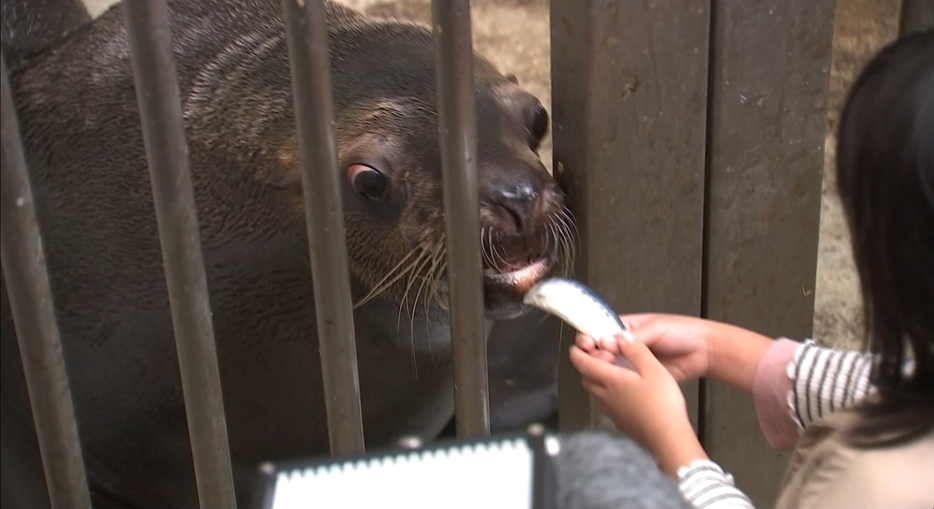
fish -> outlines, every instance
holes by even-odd
[[[627,341],[633,341],[634,337],[610,305],[593,290],[579,281],[557,277],[544,279],[532,286],[523,298],[523,304],[534,307],[559,318],[579,332],[594,338],[598,347],[603,341],[622,333]],[[617,364],[632,369],[631,364],[622,357],[617,357]]]

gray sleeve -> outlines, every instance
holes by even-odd
[[[583,431],[563,436],[560,443],[560,452],[555,460],[556,492],[556,509],[690,509],[691,505],[683,498],[675,482],[659,470],[653,458],[633,441],[621,434],[592,431]]]

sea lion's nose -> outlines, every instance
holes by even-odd
[[[498,186],[486,193],[484,202],[489,208],[498,209],[493,213],[501,219],[500,229],[508,231],[513,230],[515,234],[520,235],[527,234],[533,229],[531,224],[534,220],[534,216],[538,207],[540,193],[536,186],[530,181],[520,180],[520,181]],[[511,228],[506,227],[507,225],[501,223],[510,223]]]

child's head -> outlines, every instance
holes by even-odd
[[[851,233],[855,260],[863,292],[867,339],[872,351],[879,354],[881,361],[874,373],[874,380],[882,393],[932,404],[934,400],[934,240],[934,32],[930,30],[902,38],[886,47],[869,62],[851,89],[841,116],[837,155],[837,174],[839,190]],[[909,343],[916,362],[915,376],[905,377],[898,370]]]

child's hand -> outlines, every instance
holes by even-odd
[[[628,435],[654,454],[662,469],[673,475],[678,467],[698,458],[706,457],[695,435],[688,418],[685,400],[677,382],[665,367],[653,355],[647,346],[639,341],[629,342],[618,336],[618,353],[626,357],[634,365],[635,371],[613,365],[591,355],[576,346],[571,347],[570,360],[582,375],[584,387],[598,399],[604,411],[622,432]]]
[[[658,359],[677,381],[681,382],[707,376],[709,369],[709,350],[708,339],[713,323],[703,319],[687,316],[667,314],[634,314],[619,316],[636,339],[649,347]],[[577,347],[609,362],[613,362],[614,356],[620,354],[618,343],[614,338],[601,338],[598,350],[595,339],[579,333],[576,338]]]

